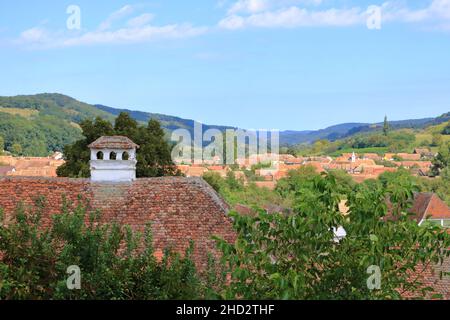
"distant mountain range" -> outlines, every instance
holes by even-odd
[[[193,120],[172,116],[110,107],[99,104],[95,105],[84,103],[65,95],[44,93],[44,94],[15,96],[11,97],[0,97],[0,135],[5,141],[6,149],[10,149],[13,144],[20,144],[23,149],[23,153],[29,155],[42,155],[54,150],[62,150],[63,146],[80,138],[81,134],[78,124],[85,118],[93,119],[98,116],[111,121],[121,112],[128,112],[134,119],[145,124],[151,118],[159,120],[167,131],[183,128],[193,132],[194,124]],[[325,139],[334,140],[347,137],[359,133],[380,130],[383,124],[379,123],[372,124],[364,123],[345,123],[314,131],[280,131],[280,144],[289,145],[314,142],[319,139]],[[442,123],[450,120],[450,111],[440,117],[389,122],[394,129],[406,128],[421,128]],[[222,131],[237,128],[226,126],[203,124],[204,130],[214,128]]]
[[[290,130],[280,132],[280,145],[292,145],[304,143],[310,143],[320,139],[326,139],[332,141],[350,136],[359,133],[381,130],[384,123],[345,123],[332,126],[319,130],[294,131]],[[194,121],[177,117],[159,114],[138,111],[134,111],[127,109],[119,109],[101,105],[94,105],[97,109],[107,112],[116,116],[122,112],[128,112],[135,120],[143,122],[148,122],[150,118],[158,119],[167,130],[174,130],[180,128],[184,128],[193,133]],[[450,112],[435,118],[429,118],[394,121],[388,123],[393,129],[412,128],[420,129],[432,125],[436,125],[450,120]],[[227,129],[237,129],[233,127],[214,125],[203,125],[204,130],[214,128],[223,131]]]

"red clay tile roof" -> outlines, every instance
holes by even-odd
[[[450,219],[450,210],[446,203],[441,200],[436,194],[432,193],[416,193],[414,196],[414,200],[412,206],[409,211],[413,215],[410,217],[418,223],[427,218],[434,219]],[[395,219],[397,218],[392,216],[392,204],[389,199],[387,200],[388,212],[386,219]]]
[[[410,211],[415,214],[416,219],[418,222],[429,217],[432,219],[450,219],[450,209],[436,194],[432,193],[420,193],[416,194],[413,206]]]
[[[20,202],[26,205],[34,205],[33,199],[38,196],[44,196],[47,202],[42,222],[43,226],[49,226],[52,216],[61,212],[63,197],[75,204],[79,202],[78,197],[88,200],[92,209],[99,209],[102,213],[102,221],[107,222],[117,222],[122,225],[129,225],[133,230],[144,231],[145,225],[150,221],[152,225],[155,250],[163,250],[168,247],[183,254],[191,239],[195,241],[194,261],[201,270],[207,266],[208,254],[210,252],[217,256],[216,243],[210,238],[215,235],[223,238],[228,241],[234,241],[236,236],[233,230],[231,218],[227,215],[229,207],[208,184],[199,178],[166,177],[162,178],[139,179],[131,183],[94,183],[86,179],[11,177],[0,177],[0,208],[4,209],[8,221]]]
[[[128,150],[130,149],[139,148],[139,146],[132,141],[127,137],[123,136],[103,136],[98,139],[89,145],[88,147],[92,149],[124,149]]]
[[[443,300],[450,300],[450,275],[447,275],[450,269],[450,258],[445,258],[442,264],[434,265],[432,264],[425,266],[421,264],[416,267],[416,272],[412,273],[411,275],[413,279],[417,279],[419,281],[423,284],[422,288],[433,288],[432,292],[430,292],[424,297],[421,291],[415,292],[408,292],[402,293],[402,297],[406,299],[417,299],[421,300],[425,298],[431,300],[434,294],[441,295]]]
[[[235,206],[234,204],[233,210],[237,212],[239,214],[245,216],[256,216],[256,211],[250,207],[245,205],[240,204],[236,204]]]

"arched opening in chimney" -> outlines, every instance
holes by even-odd
[[[117,160],[117,154],[115,152],[111,152],[110,155],[110,160]]]
[[[104,155],[102,151],[98,151],[100,152],[97,152],[96,157],[97,160],[102,160],[104,159]]]
[[[129,160],[130,157],[128,152],[124,151],[126,152],[123,152],[122,156],[122,160]]]

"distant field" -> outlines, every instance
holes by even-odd
[[[0,112],[7,113],[12,115],[16,115],[21,116],[27,118],[29,118],[38,114],[39,112],[38,110],[30,109],[12,108],[6,108],[0,107]]]
[[[80,125],[74,122],[70,122],[70,124],[71,126],[80,130],[82,130]]]
[[[433,138],[433,134],[440,133],[442,132],[448,123],[444,123],[439,125],[430,127],[425,130],[418,133],[415,133],[416,139],[416,144],[420,146],[423,142],[427,142],[429,143],[431,142]],[[443,142],[444,141],[450,141],[450,135],[442,135]],[[438,148],[433,148],[437,150],[433,150],[433,151],[437,151]]]
[[[439,125],[433,126],[432,126],[426,129],[426,133],[427,132],[431,134],[436,133],[441,133],[444,129],[447,126],[448,122],[445,122]]]
[[[371,148],[360,148],[362,149],[351,148],[339,150],[331,154],[330,155],[330,156],[335,157],[337,157],[344,153],[350,153],[354,152],[360,154],[371,153],[375,153],[381,155],[383,155],[388,152],[388,148],[384,147],[373,147]]]

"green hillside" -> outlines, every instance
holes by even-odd
[[[167,115],[112,108],[100,105],[91,105],[61,94],[46,94],[16,96],[12,97],[0,97],[0,144],[0,153],[3,149],[16,155],[35,156],[46,156],[55,151],[62,151],[64,146],[82,138],[79,123],[85,119],[92,119],[99,117],[112,122],[122,112],[127,112],[136,120],[142,123],[146,123],[151,119],[156,119],[161,122],[163,128],[168,132],[180,128],[188,129],[192,134],[195,121]],[[231,127],[203,125],[204,130],[212,128],[223,130]]]
[[[450,141],[450,137],[446,128],[450,127],[450,121],[440,123],[442,118],[448,119],[448,114],[437,118],[438,120],[430,122],[429,125],[422,128],[405,128],[397,129],[395,126],[390,128],[388,133],[384,134],[382,129],[370,132],[356,133],[345,138],[334,141],[330,141],[326,139],[319,140],[310,145],[300,145],[289,148],[291,153],[302,155],[323,155],[338,156],[344,153],[350,153],[354,151],[360,153],[376,153],[381,155],[390,152],[412,152],[416,148],[424,147],[436,152],[441,144]]]
[[[80,102],[70,97],[59,94],[41,94],[30,96],[0,97],[0,136],[4,141],[4,145],[0,147],[15,154],[31,156],[45,156],[54,151],[61,151],[65,145],[80,139],[81,133],[78,123],[85,118],[93,118],[99,116],[106,119],[113,120],[114,116],[106,112],[100,110],[88,104]]]
[[[81,138],[81,130],[79,124],[82,120],[100,117],[112,122],[121,112],[128,112],[132,118],[144,124],[150,119],[156,119],[161,122],[163,128],[168,132],[182,127],[193,133],[194,121],[177,117],[160,114],[113,108],[101,105],[91,105],[61,94],[46,94],[16,96],[12,97],[0,97],[0,153],[3,148],[16,155],[37,156],[45,156],[55,151],[61,151],[65,145],[70,144]],[[357,123],[339,124],[322,130],[312,131],[280,131],[280,143],[289,147],[290,152],[314,154],[319,153],[335,154],[344,150],[357,149],[382,153],[386,151],[406,151],[417,146],[430,146],[435,149],[440,142],[450,139],[448,135],[441,135],[450,119],[450,112],[439,117],[422,119],[398,121],[391,122],[391,134],[387,137],[383,137],[381,124],[365,124]],[[203,125],[204,131],[213,128],[223,131],[231,127],[212,125]],[[292,145],[299,142],[306,144],[293,148]],[[318,140],[312,146],[308,144]]]

